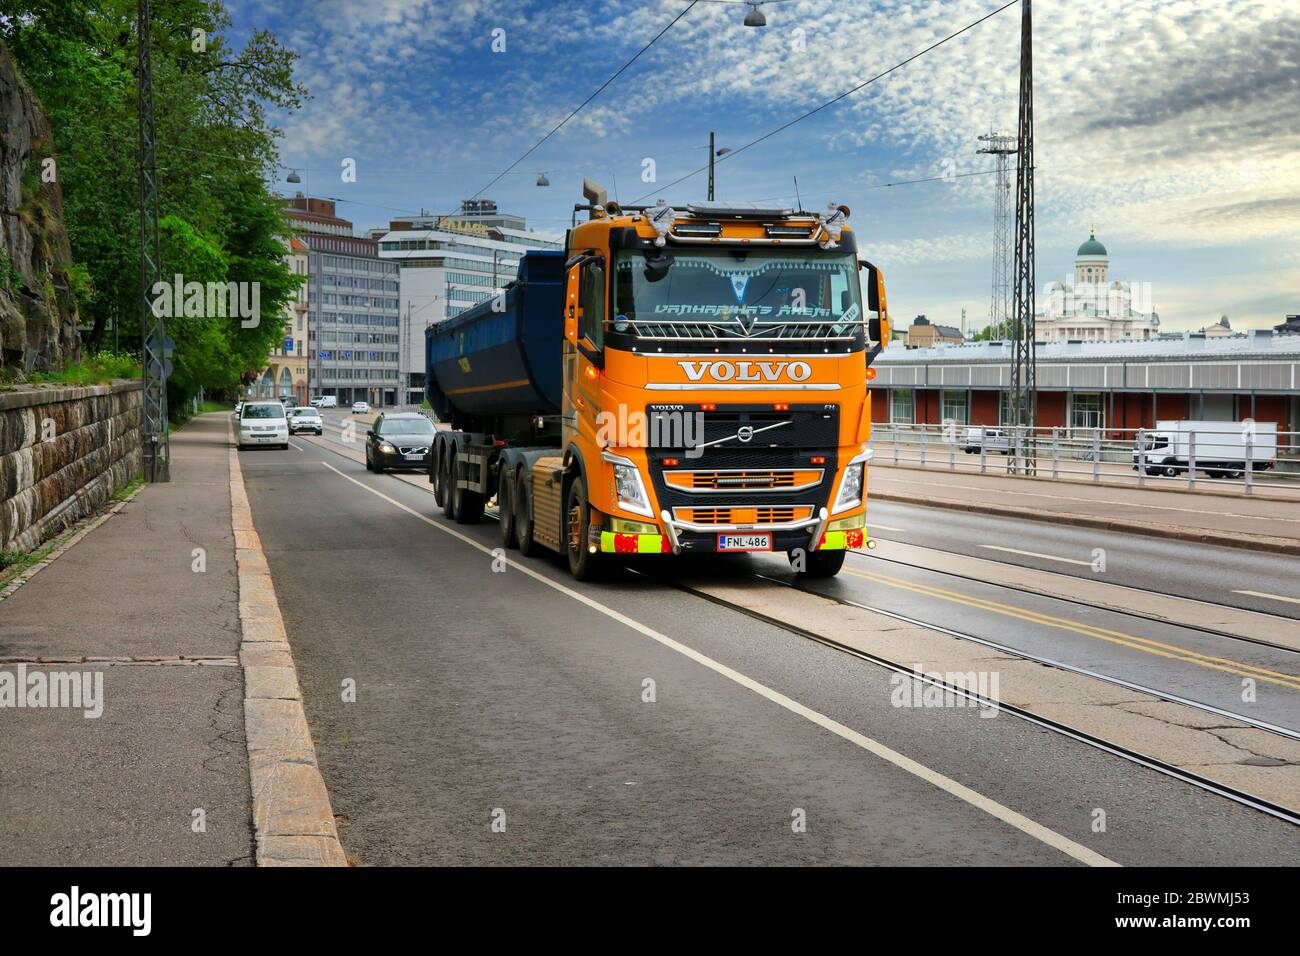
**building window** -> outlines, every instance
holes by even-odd
[[[894,424],[912,424],[914,420],[914,391],[909,389],[890,389],[889,394],[889,408],[890,422]]]
[[[952,421],[960,425],[968,424],[968,395],[966,391],[944,390],[942,394],[942,421]]]
[[[1104,403],[1100,393],[1072,393],[1070,400],[1070,424],[1071,430],[1092,430],[1104,428]]]

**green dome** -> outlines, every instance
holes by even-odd
[[[1089,239],[1078,248],[1076,256],[1107,256],[1107,251],[1103,245],[1095,239],[1095,230],[1091,230]]]

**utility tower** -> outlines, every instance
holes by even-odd
[[[994,191],[994,216],[995,236],[992,269],[992,282],[989,315],[989,325],[996,335],[1006,328],[1011,306],[1011,232],[1009,195],[1011,186],[1009,157],[1018,151],[1015,137],[991,131],[977,138],[984,144],[976,153],[994,155],[996,164]]]
[[[1011,321],[1013,341],[1010,393],[1011,424],[1022,427],[1025,438],[1017,469],[1034,475],[1036,468],[1033,440],[1036,406],[1034,187],[1032,49],[1032,0],[1022,0],[1022,39],[1020,65],[1015,231],[1014,291]]]
[[[150,16],[148,0],[138,0],[137,36],[138,44],[138,167],[140,210],[140,324],[142,348],[143,407],[142,432],[143,476],[147,482],[169,482],[169,448],[166,385],[170,362],[171,347],[162,318],[154,314],[152,289],[162,276],[158,224],[158,197],[156,173],[156,145],[150,47]]]

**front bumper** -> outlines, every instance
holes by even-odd
[[[382,466],[392,469],[400,469],[405,468],[427,470],[430,463],[430,456],[428,452],[418,458],[408,458],[400,453],[390,453],[378,452],[378,458]]]

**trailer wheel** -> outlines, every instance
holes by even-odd
[[[444,453],[440,466],[440,486],[442,490],[442,497],[441,504],[444,516],[454,519],[454,507],[455,503],[453,491],[455,482],[454,460],[455,456],[454,448]]]
[[[602,566],[601,555],[590,553],[588,546],[590,511],[585,485],[581,477],[575,477],[565,498],[564,524],[566,553],[571,574],[577,581],[589,581],[598,579]]]
[[[432,485],[436,504],[441,509],[444,505],[445,486],[442,481],[441,463],[433,450],[430,451],[429,481]]]
[[[484,499],[482,494],[462,487],[458,484],[452,489],[453,505],[453,518],[457,524],[476,524],[480,522],[484,513]]]
[[[513,479],[507,467],[501,467],[500,472],[497,494],[499,521],[503,545],[507,548],[517,547],[516,521],[514,507]]]
[[[521,555],[532,556],[538,553],[539,547],[534,540],[531,496],[528,485],[524,478],[524,471],[521,466],[515,484],[515,512],[516,534]]]

